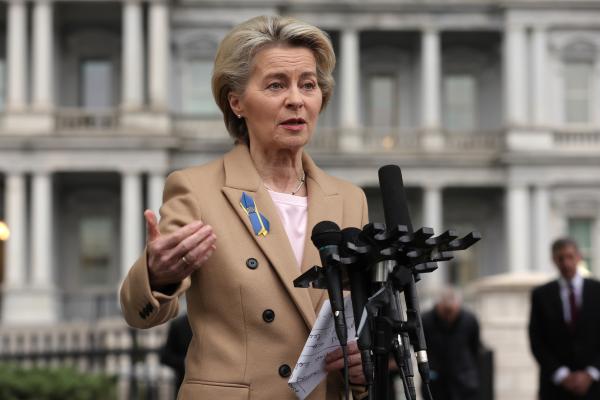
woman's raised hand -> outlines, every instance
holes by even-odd
[[[196,270],[212,255],[216,248],[216,237],[211,226],[205,224],[201,221],[195,221],[188,224],[167,235],[161,235],[156,216],[153,211],[147,209],[144,213],[147,230],[147,261],[150,284],[153,289],[160,288],[168,285],[177,284]]]

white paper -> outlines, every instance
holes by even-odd
[[[335,330],[334,321],[329,300],[326,300],[323,304],[315,323],[294,369],[288,384],[296,394],[298,398],[302,400],[306,398],[322,380],[326,377],[327,373],[324,368],[326,355],[340,346]],[[355,338],[355,327],[352,308],[352,304],[349,296],[345,296],[344,301],[345,318],[348,330],[348,339]]]

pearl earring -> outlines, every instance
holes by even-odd
[[[237,114],[238,119],[241,119],[243,117],[239,114]]]

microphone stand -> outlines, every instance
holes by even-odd
[[[461,238],[451,229],[436,237],[432,228],[422,228],[413,233],[407,233],[407,226],[400,225],[388,231],[383,223],[366,225],[359,236],[363,243],[342,243],[342,247],[349,252],[361,256],[364,263],[362,267],[371,273],[371,294],[365,306],[368,316],[365,328],[370,330],[374,371],[372,380],[373,384],[369,389],[369,399],[374,400],[389,400],[389,365],[390,355],[395,360],[403,383],[406,400],[416,400],[416,391],[413,379],[414,375],[411,360],[411,343],[415,350],[420,375],[426,388],[429,380],[425,340],[420,315],[416,286],[421,274],[434,272],[437,268],[437,262],[453,259],[452,252],[467,249],[482,238],[478,232],[472,232]],[[327,281],[322,267],[315,266],[294,280],[294,286],[299,287],[327,288]],[[327,263],[337,263],[342,266],[356,260],[348,261],[352,257],[330,257]],[[406,317],[398,298],[399,294],[404,294],[406,305]],[[432,400],[429,391],[426,389],[426,400]],[[361,268],[355,264],[352,268]],[[360,350],[369,352],[368,348]]]

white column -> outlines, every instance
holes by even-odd
[[[164,187],[165,179],[164,174],[159,172],[152,172],[148,178],[148,191],[147,195],[148,201],[148,208],[155,212],[155,213],[159,219],[159,210],[162,203],[162,196]]]
[[[428,27],[422,32],[421,43],[421,98],[422,128],[426,131],[439,131],[441,125],[440,120],[440,96],[441,74],[440,39],[439,33],[436,29]]]
[[[122,177],[121,196],[121,263],[122,278],[124,277],[133,263],[139,256],[143,248],[143,215],[142,192],[142,186],[141,175],[137,172],[128,172],[123,173]]]
[[[53,46],[54,42],[53,37],[53,7],[52,0],[36,0],[34,4],[33,19],[33,98],[33,107],[39,111],[47,111],[52,107],[53,101],[52,85],[53,77]]]
[[[533,225],[532,238],[534,242],[533,267],[532,269],[543,271],[552,271],[550,243],[551,239],[549,235],[550,205],[549,189],[545,186],[541,185],[536,185],[533,191]]]
[[[360,83],[360,56],[359,33],[356,29],[346,29],[341,32],[340,79],[340,111],[342,134],[343,135],[340,139],[343,147],[350,150],[358,150],[361,146],[360,134],[359,130],[360,122],[360,107],[359,103]]]
[[[54,287],[53,265],[53,234],[52,230],[53,222],[52,214],[53,210],[53,202],[52,179],[50,174],[45,172],[34,173],[32,178],[31,229],[31,241],[32,283],[35,288],[50,288]]]
[[[534,27],[532,36],[533,66],[533,124],[538,127],[548,123],[546,109],[548,101],[546,87],[548,84],[547,61],[547,36],[546,27],[541,26]]]
[[[122,105],[125,110],[134,111],[138,111],[142,108],[143,102],[143,78],[144,74],[143,63],[144,58],[143,43],[142,4],[140,0],[126,0],[123,4],[123,48],[122,52],[123,68],[123,94]]]
[[[503,56],[504,66],[504,73],[503,77],[504,87],[504,96],[505,118],[507,128],[519,127],[524,125],[527,121],[527,96],[526,73],[527,69],[526,38],[526,34],[525,27],[517,24],[508,24],[505,29],[504,38],[504,52]]]
[[[25,263],[25,248],[26,226],[25,210],[26,200],[25,177],[22,173],[10,173],[6,176],[5,187],[6,222],[10,230],[10,237],[6,243],[5,266],[5,288],[20,288],[25,285],[26,278]]]
[[[434,229],[436,235],[442,234],[443,224],[443,213],[442,190],[439,186],[433,185],[426,185],[423,190],[423,206],[424,226],[429,227]],[[439,269],[430,274],[426,274],[423,278],[426,283],[429,290],[431,291],[438,289],[446,283],[448,274],[447,267],[447,263],[438,263]]]
[[[506,226],[508,250],[507,253],[508,271],[513,272],[524,272],[529,270],[530,258],[529,224],[530,220],[529,204],[529,191],[527,185],[512,185],[508,187],[506,194]]]
[[[150,100],[152,108],[157,111],[166,112],[168,107],[168,70],[170,57],[169,18],[169,9],[166,0],[155,0],[150,3],[149,16],[149,73],[150,77],[149,88]]]
[[[8,5],[7,28],[7,70],[7,110],[14,111],[20,111],[26,108],[26,84],[27,62],[27,49],[26,2],[23,0],[10,0]]]

